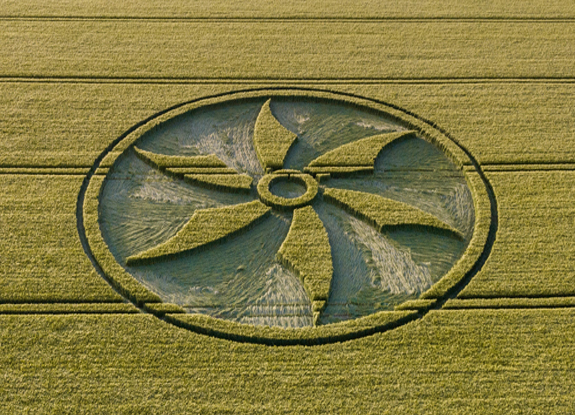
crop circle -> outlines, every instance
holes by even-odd
[[[131,302],[173,324],[213,336],[266,344],[316,344],[345,340],[387,330],[420,316],[427,308],[436,307],[470,278],[484,251],[491,228],[491,206],[485,179],[468,152],[434,126],[400,109],[364,98],[316,90],[292,89],[264,89],[226,94],[185,103],[156,115],[122,135],[98,160],[78,198],[83,204],[80,234],[100,274]],[[305,184],[305,194],[296,197],[275,195],[270,189],[276,182],[288,180]]]

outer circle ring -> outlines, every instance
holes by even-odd
[[[272,345],[313,345],[345,341],[389,330],[421,317],[431,309],[440,309],[448,299],[457,295],[480,269],[491,252],[498,225],[496,200],[491,185],[470,152],[434,124],[406,110],[384,102],[355,95],[310,88],[260,88],[220,94],[182,103],[155,114],[132,127],[110,144],[98,157],[85,179],[78,196],[77,213],[77,226],[84,250],[98,272],[114,289],[143,311],[151,313],[169,323],[203,334],[236,341]],[[199,108],[219,104],[227,101],[263,99],[267,97],[293,97],[336,101],[345,104],[359,106],[377,113],[384,114],[409,128],[418,132],[420,137],[436,145],[461,168],[466,178],[474,200],[476,219],[473,236],[464,254],[449,272],[416,300],[399,305],[395,311],[382,312],[352,320],[314,328],[292,329],[250,326],[201,315],[181,314],[182,310],[177,305],[162,303],[159,297],[133,278],[114,258],[103,239],[98,223],[99,198],[105,176],[116,160],[143,135],[168,120]]]

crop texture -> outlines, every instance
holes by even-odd
[[[295,211],[292,223],[289,232],[278,253],[280,259],[296,270],[297,274],[301,278],[313,304],[315,313],[322,312],[329,295],[329,291],[333,270],[331,252],[327,233],[320,219],[310,205]],[[319,315],[313,317],[318,320]]]
[[[410,136],[413,132],[402,132],[398,133],[376,135],[344,145],[321,156],[310,162],[309,167],[365,167],[373,167],[377,156],[385,146],[390,144],[397,140]]]
[[[105,241],[116,260],[140,283],[163,299],[189,312],[226,313],[225,319],[286,327],[328,324],[391,309],[405,300],[413,299],[435,284],[463,252],[473,233],[473,208],[470,190],[458,165],[473,170],[465,153],[437,130],[411,116],[416,132],[392,123],[371,131],[358,130],[375,116],[356,101],[338,103],[334,94],[275,90],[273,99],[264,91],[236,94],[239,100],[213,99],[215,111],[203,109],[204,102],[186,104],[149,121],[118,143],[101,161],[110,166],[102,191],[89,193],[101,201],[99,222]],[[409,251],[399,251],[385,239],[390,232],[425,232],[430,231],[453,251],[436,270],[415,264]],[[445,195],[422,203],[408,195],[378,196],[385,187],[377,182],[397,179],[385,173],[388,168],[411,168],[409,153],[418,152],[424,167],[438,169],[437,177],[423,182],[413,173],[398,186],[438,186]],[[286,140],[275,169],[264,164],[269,144],[288,131],[277,119],[296,130],[289,118],[301,110],[317,112],[316,121],[308,126],[314,133],[301,132],[297,140]],[[148,240],[149,228],[131,218],[142,207],[158,233],[164,217],[179,216],[158,244]],[[196,294],[187,285],[196,278],[226,278],[233,271],[237,278],[207,292],[226,290],[226,295]],[[275,278],[292,287],[278,294],[279,304],[260,299],[258,291],[246,291],[245,283],[257,287],[263,277],[268,288]],[[433,299],[445,295],[478,260],[475,254],[461,263]],[[242,125],[244,119],[253,119],[255,126],[239,133],[227,126],[223,136],[212,130],[220,114]],[[325,111],[334,112],[353,128],[336,139],[321,130],[327,120],[335,130],[340,124],[324,117]],[[201,193],[180,183],[189,181],[186,168],[207,169],[197,176],[218,193]],[[210,122],[202,141],[178,129],[184,120],[204,130],[203,116]],[[246,177],[245,196],[233,197],[225,191],[238,190],[219,180]],[[304,174],[309,166],[337,169],[330,173]],[[406,309],[426,310],[435,302],[427,300]],[[395,118],[407,117],[389,106],[383,109]],[[157,316],[167,313],[161,308],[146,308]],[[221,251],[216,268],[209,258]],[[229,168],[235,173],[221,174],[211,170]],[[177,209],[156,202],[177,201]],[[123,236],[129,228],[135,245]],[[268,129],[257,131],[263,117]],[[177,193],[165,193],[162,186],[169,186]],[[138,196],[126,199],[123,207],[121,194]],[[476,237],[477,248],[481,254],[481,237]],[[253,191],[246,182],[258,181]],[[175,270],[170,282],[164,275]],[[124,177],[134,174],[134,184]],[[251,244],[254,248],[239,248],[243,244]],[[142,205],[139,199],[155,201]],[[352,191],[355,185],[366,191]],[[255,189],[260,200],[253,201]],[[420,251],[425,244],[412,246]],[[358,252],[347,259],[348,251]],[[206,249],[215,253],[198,254]],[[115,274],[124,275],[117,266]],[[290,274],[302,282],[297,284]]]
[[[273,168],[277,169],[283,166],[284,159],[293,143],[297,139],[297,135],[284,128],[273,115],[270,108],[271,99],[266,101],[261,110],[256,121],[254,133],[254,145],[256,149],[258,158],[264,169],[269,168]]]
[[[127,263],[129,264],[174,256],[183,252],[202,247],[206,245],[220,240],[251,225],[265,215],[271,210],[257,200],[246,204],[238,205],[229,208],[207,209],[195,213],[187,224],[170,240],[152,249],[127,258]]]
[[[575,405],[575,209],[575,53],[575,9],[571,1],[386,0],[311,0],[306,2],[143,0],[112,2],[108,0],[0,0],[0,369],[0,413],[5,414],[318,414],[571,414]],[[418,164],[398,166],[404,140],[383,150],[373,166],[309,166],[309,162],[336,148],[297,152],[310,128],[287,122],[273,95],[288,88],[296,102],[302,89],[329,100],[329,94],[344,96],[347,103],[381,110],[384,106],[414,117],[403,126],[442,150],[461,171],[462,184],[473,192],[472,232],[442,216],[438,219],[463,232],[469,246],[442,278],[419,294],[363,318],[305,328],[255,326],[265,320],[274,306],[291,317],[296,308],[282,309],[283,297],[270,307],[258,306],[261,317],[227,320],[190,313],[189,303],[154,293],[176,281],[168,277],[149,287],[126,271],[124,258],[154,247],[159,218],[171,218],[172,228],[160,238],[163,243],[184,226],[196,211],[258,201],[257,183],[267,173],[258,159],[257,174],[243,172],[220,152],[218,167],[157,167],[137,156],[133,147],[158,155],[178,154],[170,145],[157,148],[129,139],[146,129],[162,135],[163,111],[188,102],[183,111],[222,110],[224,115],[188,130],[187,137],[210,134],[209,126],[220,123],[223,131],[238,118],[220,104],[226,93],[257,107],[245,136],[252,137],[259,110],[271,96],[270,113],[299,138],[269,153],[285,165],[276,175],[307,173],[318,183],[318,193],[302,208],[315,211],[330,236],[327,210],[340,212],[348,227],[330,240],[334,273],[331,290],[338,293],[338,270],[353,270],[353,256],[341,256],[338,242],[359,229],[373,241],[382,236],[406,239],[404,230],[378,232],[363,219],[324,201],[324,189],[366,192],[370,178],[385,173],[385,197],[395,200],[394,188],[410,173],[410,189],[425,189],[453,181],[453,173]],[[217,288],[237,282],[245,296],[256,281],[247,275],[251,264],[267,254],[273,259],[288,234],[295,209],[272,208],[263,220],[236,236],[240,249],[224,251],[225,244],[214,242],[219,258],[246,258],[227,270],[232,277]],[[137,204],[124,207],[137,221],[120,223],[143,243],[119,255],[105,233],[110,229],[97,202],[105,190],[121,199],[121,189],[153,206],[143,220]],[[160,193],[158,183],[199,188],[202,194],[224,194],[217,202],[180,212],[177,205],[190,194]],[[357,125],[335,117],[320,127],[334,142],[346,136],[330,127],[370,129],[370,136],[386,133],[378,123]],[[140,174],[143,190],[121,186],[116,162],[133,156],[132,173]],[[195,249],[189,254],[217,268],[221,263],[209,250]],[[298,298],[311,326],[313,308],[304,289]],[[186,292],[213,300],[219,297],[198,288]],[[326,306],[324,316],[345,312],[344,307]],[[301,153],[311,155],[295,169],[290,165]],[[208,300],[199,305],[218,306],[219,317],[230,310]],[[128,268],[165,267],[168,261]],[[348,309],[365,307],[361,301],[349,302]],[[197,279],[201,270],[197,266],[188,273]],[[351,278],[341,291],[354,289]],[[449,239],[432,231],[429,238]],[[369,283],[386,286],[374,277]],[[254,90],[266,90],[254,98]]]
[[[324,193],[324,197],[329,201],[340,206],[370,223],[374,225],[379,231],[383,231],[385,228],[397,226],[431,227],[451,232],[463,238],[463,236],[460,231],[453,228],[430,214],[401,202],[396,201],[379,196],[362,192],[340,189],[327,189]]]

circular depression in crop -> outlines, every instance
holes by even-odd
[[[107,247],[120,268],[164,302],[174,304],[189,312],[250,325],[300,328],[349,321],[393,308],[407,301],[417,299],[451,270],[463,255],[473,235],[475,219],[473,196],[463,171],[435,143],[404,119],[380,109],[308,93],[269,91],[220,98],[179,108],[129,135],[111,165],[98,194],[98,225]],[[325,302],[307,286],[303,273],[311,272],[295,259],[280,254],[294,225],[295,209],[282,209],[282,204],[266,203],[258,187],[263,181],[270,196],[287,200],[298,200],[310,192],[309,178],[317,186],[314,195],[297,208],[311,208],[326,233],[332,268]],[[284,153],[282,167],[269,169],[262,160],[262,149],[254,145],[255,124],[267,104],[278,125],[298,137]],[[374,137],[389,137],[402,136],[378,148],[358,145]],[[304,241],[304,251],[311,249],[301,230],[291,239]],[[235,210],[237,206],[254,207],[262,199],[261,211]],[[291,171],[292,178],[273,174],[282,169]],[[147,261],[128,261],[149,252]],[[372,164],[364,153],[371,151],[375,155]],[[221,224],[214,231],[209,223]],[[301,258],[314,262],[313,255]]]
[[[278,180],[270,184],[269,190],[273,195],[289,199],[297,198],[302,196],[306,193],[307,189],[305,182],[300,182],[300,181],[287,178],[282,180]]]

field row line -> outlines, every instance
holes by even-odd
[[[525,165],[518,168],[499,168],[496,166],[492,166],[482,169],[486,172],[493,173],[502,173],[525,172],[536,172],[559,171],[571,171],[575,170],[575,166],[572,165],[568,167],[562,165],[552,166],[538,167],[534,167],[530,165]]]
[[[75,176],[79,175],[84,176],[89,172],[91,166],[69,167],[45,167],[37,166],[29,167],[31,166],[21,167],[4,167],[0,166],[0,175],[13,175],[17,174],[22,175],[68,175]]]
[[[532,164],[528,163],[512,164],[490,164],[481,166],[483,171],[491,173],[535,172],[556,171],[575,171],[575,162],[555,162],[553,163],[544,163]],[[18,167],[4,167],[0,166],[0,175],[44,175],[85,176],[89,171],[92,166],[58,167],[34,166]],[[96,175],[106,175],[109,169],[99,169]]]
[[[0,304],[0,315],[11,315],[74,314],[134,314],[141,313],[140,309],[130,303],[13,303]],[[557,297],[525,298],[508,298],[450,299],[438,310],[471,310],[494,309],[540,309],[563,308],[575,308],[575,297]],[[261,317],[266,315],[258,315]]]
[[[140,313],[140,310],[132,304],[128,303],[17,303],[15,304],[0,304],[0,315],[5,314],[131,314]]]
[[[575,162],[571,161],[563,161],[559,162],[545,162],[531,163],[527,162],[519,163],[497,163],[481,164],[482,171],[493,173],[522,172],[527,171],[532,172],[543,171],[571,171],[575,170]]]
[[[142,77],[138,76],[130,77],[61,75],[62,76],[22,75],[5,74],[0,76],[0,83],[47,83],[96,84],[169,84],[183,85],[240,84],[277,85],[278,82],[288,82],[292,84],[298,84],[331,85],[335,84],[352,85],[407,84],[464,84],[509,83],[537,83],[570,84],[575,83],[575,77],[525,77],[521,78],[513,77],[467,77],[405,77],[395,78],[391,77],[369,78],[346,77],[342,78],[317,78],[265,77],[249,78],[233,77],[229,78],[221,77],[206,78],[202,77]]]
[[[356,17],[336,16],[295,16],[275,17],[271,16],[253,17],[232,16],[226,17],[192,16],[123,16],[119,15],[113,16],[65,15],[0,15],[0,20],[9,21],[130,21],[175,22],[238,22],[242,23],[247,22],[314,22],[318,21],[325,22],[355,22],[359,23],[388,22],[403,22],[408,23],[431,22],[452,22],[456,23],[463,22],[498,22],[507,23],[511,22],[524,23],[569,23],[575,21],[575,16],[569,17],[498,17],[490,16],[462,17],[452,16],[448,17],[434,16],[425,17],[393,16]]]
[[[444,310],[458,310],[481,309],[520,309],[543,308],[571,308],[575,307],[575,297],[558,297],[552,296],[550,297],[525,297],[503,298],[481,298],[459,299],[451,299],[446,302],[442,308]]]

